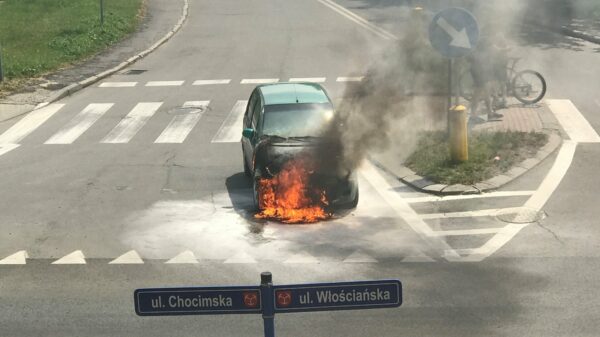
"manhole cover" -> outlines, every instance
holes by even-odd
[[[203,106],[193,106],[189,107],[178,107],[167,111],[167,114],[175,115],[190,114],[195,114],[207,111],[209,107]]]
[[[545,217],[545,213],[534,209],[523,207],[518,208],[510,209],[500,211],[496,214],[496,218],[504,222],[511,223],[530,223],[537,222],[541,220]]]
[[[136,69],[133,69],[125,71],[121,74],[126,75],[137,75],[145,72],[148,70]]]

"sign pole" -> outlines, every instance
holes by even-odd
[[[261,283],[260,287],[261,291],[261,301],[263,308],[262,316],[264,323],[264,337],[275,337],[274,322],[274,293],[272,279],[272,274],[269,272],[262,272],[261,275]]]
[[[103,26],[104,22],[104,0],[100,0],[100,18],[101,26]]]

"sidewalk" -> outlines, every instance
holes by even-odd
[[[475,194],[495,190],[517,178],[537,165],[557,149],[562,142],[559,125],[549,109],[543,104],[532,106],[525,106],[515,103],[500,111],[504,116],[503,120],[487,122],[475,125],[469,125],[470,133],[506,131],[541,132],[548,134],[548,143],[539,150],[536,156],[525,160],[508,171],[485,181],[472,185],[453,185],[437,184],[417,174],[403,165],[403,158],[399,158],[393,148],[381,153],[371,155],[370,159],[379,167],[411,187],[422,192],[441,195],[464,194]]]
[[[39,104],[57,99],[58,95],[66,96],[80,89],[86,85],[74,85],[80,83],[88,85],[93,83],[92,77],[102,73],[106,75],[125,61],[135,57],[155,44],[173,30],[184,14],[183,9],[187,2],[183,0],[146,0],[146,13],[137,31],[127,38],[108,49],[92,57],[77,64],[55,72],[42,78],[32,79],[29,85],[19,92],[0,99],[0,122],[20,115],[29,112]]]

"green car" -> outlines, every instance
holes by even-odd
[[[299,153],[314,149],[327,141],[327,136],[322,134],[328,124],[334,119],[334,107],[324,88],[315,83],[277,83],[257,86],[250,96],[243,120],[242,145],[244,171],[253,183],[255,207],[259,209],[257,183],[261,177],[269,178],[277,174],[285,162]],[[325,190],[332,208],[355,208],[358,202],[358,187],[356,175],[354,171],[334,172],[325,168],[324,171],[317,171],[313,175],[320,187]],[[328,160],[335,160],[336,154],[327,152]]]

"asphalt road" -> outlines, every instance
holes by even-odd
[[[291,226],[254,221],[249,210],[251,193],[243,174],[235,108],[237,102],[247,100],[255,79],[320,78],[333,97],[340,97],[348,83],[338,77],[363,77],[374,53],[391,41],[318,1],[191,1],[189,18],[180,32],[169,42],[129,69],[144,70],[138,74],[118,74],[52,105],[28,120],[17,118],[0,124],[0,140],[21,145],[0,156],[0,258],[26,250],[28,259],[26,265],[0,265],[0,334],[4,336],[261,336],[262,324],[259,315],[140,318],[133,311],[133,289],[144,287],[258,284],[260,271],[272,271],[275,284],[389,278],[400,278],[404,287],[404,304],[398,309],[290,314],[275,317],[279,336],[539,336],[596,336],[600,328],[596,280],[600,277],[597,193],[600,144],[577,144],[572,164],[544,207],[545,219],[510,232],[499,231],[509,225],[493,215],[477,216],[472,212],[522,206],[562,157],[556,154],[493,197],[439,201],[411,190],[369,163],[360,170],[361,202],[356,210],[330,222],[307,226]],[[600,130],[598,47],[541,31],[516,50],[530,56],[525,60],[544,74],[549,84],[548,98],[571,100],[595,130]],[[410,10],[389,2],[339,1],[341,5],[394,35],[405,30]],[[140,256],[144,264],[108,264],[131,249]],[[503,243],[473,254],[475,261],[462,263],[456,256],[505,238]],[[180,117],[196,123],[176,129],[169,143],[163,143],[165,131]],[[66,255],[72,264],[52,264]],[[459,217],[446,216],[456,212],[467,213]]]

